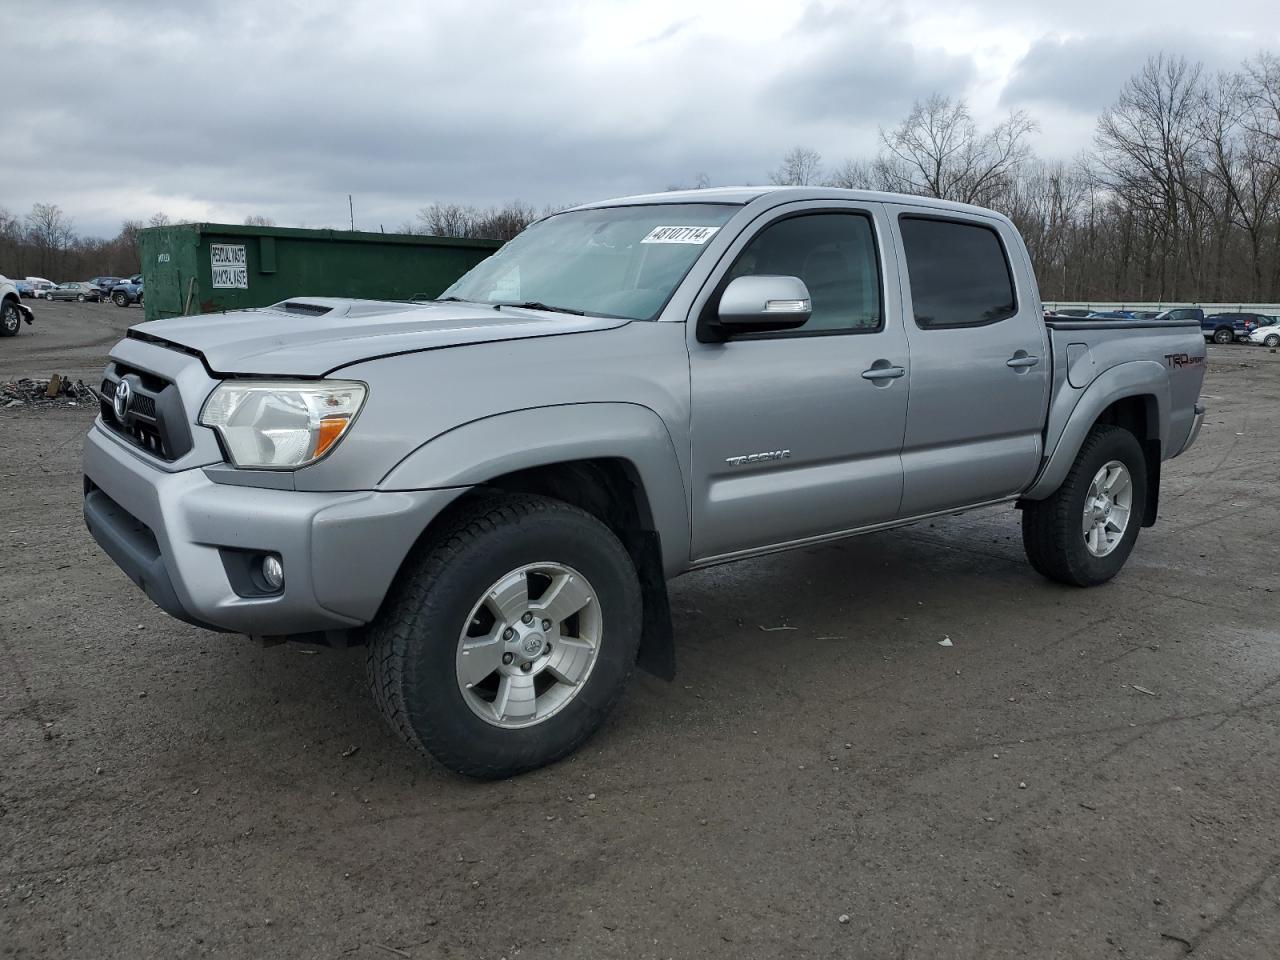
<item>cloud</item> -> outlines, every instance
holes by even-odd
[[[961,97],[975,75],[975,65],[969,57],[951,55],[939,50],[918,50],[910,44],[875,30],[864,30],[837,37],[826,37],[819,53],[801,58],[801,63],[778,77],[766,91],[770,106],[793,117],[811,120],[881,121],[887,125],[909,111],[913,102],[937,91]]]
[[[256,212],[283,224],[338,225],[346,223],[346,195],[354,193],[357,227],[394,229],[430,200],[489,203],[519,198],[540,206],[648,191],[707,172],[716,183],[761,182],[791,145],[806,142],[831,157],[873,153],[876,127],[900,120],[915,99],[934,91],[973,97],[976,111],[994,106],[1011,65],[1028,46],[1003,95],[1012,103],[1052,97],[1079,107],[1108,102],[1127,72],[1098,77],[1106,62],[1089,60],[1088,41],[1060,41],[1070,5],[998,0],[929,4],[916,0],[747,5],[738,0],[525,0],[370,0],[357,4],[335,0],[114,0],[7,0],[0,4],[0,36],[21,36],[7,90],[0,157],[0,205],[21,214],[35,201],[59,202],[86,233],[114,234],[121,220],[163,210],[174,216],[237,220]],[[1105,47],[1112,59],[1138,64],[1146,54],[1139,37],[1131,48]],[[1222,0],[1201,22],[1230,21],[1221,8],[1256,0]],[[92,42],[69,46],[67,35],[93,37]]]
[[[1078,112],[1095,114],[1104,110],[1115,101],[1124,83],[1142,68],[1147,59],[1158,52],[1186,56],[1189,61],[1204,63],[1207,69],[1230,69],[1255,51],[1224,39],[1211,36],[1148,35],[1062,37],[1051,35],[1038,38],[1015,66],[1009,81],[1001,94],[1001,103],[1007,106],[1050,104]]]

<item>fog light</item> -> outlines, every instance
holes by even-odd
[[[268,555],[262,560],[261,570],[265,583],[274,590],[280,589],[285,581],[281,559],[275,555]]]

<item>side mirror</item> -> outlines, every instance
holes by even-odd
[[[717,325],[726,333],[741,333],[786,330],[800,327],[809,320],[812,310],[809,292],[803,281],[793,276],[760,275],[739,277],[730,282],[721,296],[718,308]]]

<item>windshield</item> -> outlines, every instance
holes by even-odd
[[[736,206],[711,204],[658,204],[643,206],[609,207],[562,213],[532,225],[489,258],[481,262],[443,293],[442,297],[482,303],[527,304],[543,308],[638,320],[655,319],[714,233],[740,208]]]

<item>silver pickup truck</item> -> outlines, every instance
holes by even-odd
[[[1161,464],[1191,446],[1201,425],[1205,345],[1196,322],[1045,321],[1027,251],[1009,220],[988,210],[907,196],[811,188],[738,188],[666,193],[590,204],[540,220],[427,305],[301,297],[263,309],[140,323],[113,350],[84,454],[84,517],[96,541],[161,608],[193,625],[274,640],[366,644],[371,691],[393,730],[459,773],[500,778],[564,757],[595,731],[636,666],[667,678],[675,671],[666,581],[689,570],[995,504],[1019,506],[1028,559],[1048,579],[1086,587],[1114,577],[1157,510]]]

